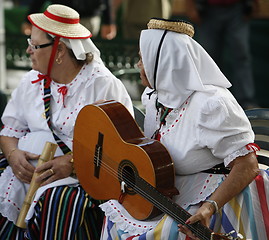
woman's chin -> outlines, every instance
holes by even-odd
[[[39,71],[38,67],[33,63],[32,64],[32,69],[38,71]]]
[[[32,60],[31,68],[35,70],[36,70],[36,66],[34,62]]]

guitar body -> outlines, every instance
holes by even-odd
[[[169,154],[164,146],[158,141],[146,138],[127,109],[121,103],[114,101],[108,101],[101,104],[92,105],[88,105],[83,108],[78,115],[75,125],[74,131],[73,154],[75,171],[82,186],[89,195],[98,200],[119,199],[130,215],[139,220],[145,220],[154,217],[162,212],[169,215],[180,224],[185,224],[186,220],[191,216],[187,211],[172,201],[171,197],[178,193],[174,185],[174,170],[173,163]],[[232,237],[230,233],[226,234],[218,234],[213,232],[208,228],[199,222],[187,226],[199,239],[206,240],[238,240],[244,238],[239,234],[237,238]]]
[[[133,188],[136,184],[136,176],[138,176],[164,194],[173,192],[174,188],[174,170],[173,163],[169,154],[164,146],[156,140],[146,138],[129,112],[123,105],[115,101],[109,101],[101,104],[85,106],[79,113],[75,124],[74,133],[73,151],[75,171],[82,186],[89,195],[98,200],[118,199],[122,196],[122,188],[125,192],[122,203],[128,212],[135,218],[139,220],[144,220],[149,219],[161,213],[155,206],[133,190]]]

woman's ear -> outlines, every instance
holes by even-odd
[[[66,45],[64,43],[60,42],[59,41],[57,53],[57,58],[61,58],[66,54],[67,50]]]

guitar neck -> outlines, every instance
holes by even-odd
[[[157,208],[164,213],[165,213],[170,216],[177,222],[184,225],[186,221],[191,215],[185,210],[170,199],[162,194],[151,185],[145,181],[145,180],[138,176],[136,176],[135,183],[136,184],[131,183],[133,190],[139,194],[150,202]],[[197,237],[198,237],[202,240],[211,240],[212,238],[212,231],[208,228],[198,222],[195,223],[187,226]],[[128,181],[127,184],[128,186]]]

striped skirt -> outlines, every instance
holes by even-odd
[[[0,240],[17,240],[28,239],[35,240],[39,239],[48,240],[65,240],[63,239],[70,240],[72,239],[77,240],[85,240],[89,239],[94,240],[100,239],[100,235],[103,221],[103,214],[98,206],[100,202],[93,199],[85,192],[81,186],[76,187],[62,186],[50,188],[45,191],[39,200],[35,207],[34,215],[29,221],[25,230],[17,227],[11,222],[1,215],[0,216]],[[6,162],[0,160],[0,175],[7,164]]]
[[[212,216],[210,227],[215,233],[228,233],[234,230],[236,233],[240,233],[244,238],[244,240],[269,240],[269,171],[264,171],[262,170],[255,180],[238,195],[225,205],[219,212]],[[101,239],[107,239],[112,240],[125,239],[153,240],[157,239],[166,240],[181,240],[189,239],[183,234],[178,232],[178,224],[170,217],[164,214],[164,217],[159,221],[157,225],[153,228],[142,234],[131,234],[122,230],[116,222],[112,222],[108,216],[103,227]],[[192,214],[196,212],[199,207],[199,204],[190,207],[186,210]]]

